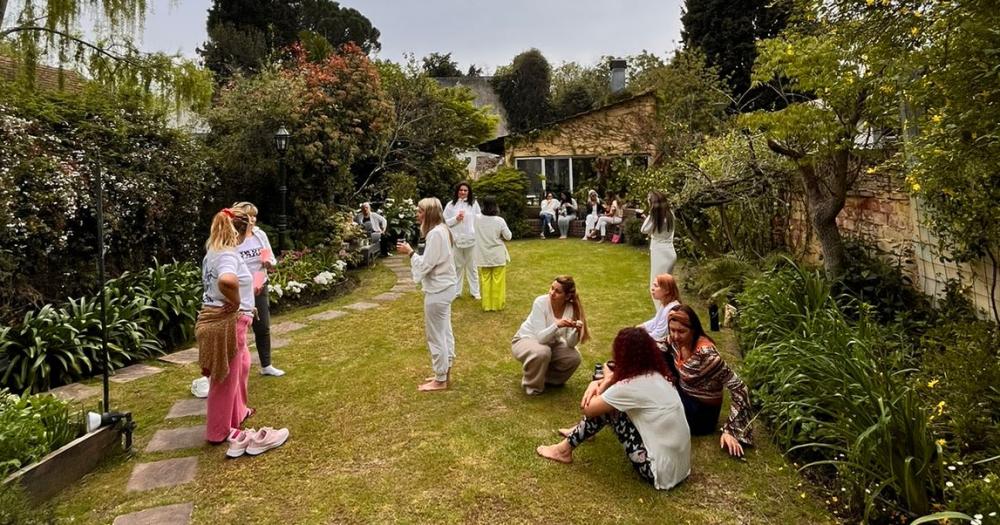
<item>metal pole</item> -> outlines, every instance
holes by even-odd
[[[105,283],[105,257],[103,203],[103,179],[101,166],[98,158],[97,167],[97,206],[98,262],[98,279],[100,287],[99,293],[101,330],[101,343],[103,362],[102,372],[103,392],[103,412],[110,412],[109,385],[110,359],[107,344],[107,328]]]
[[[279,190],[281,201],[281,214],[279,218],[279,231],[278,254],[284,249],[285,243],[285,239],[287,236],[287,172],[284,159],[284,150],[279,155],[279,167],[281,174],[281,183]]]

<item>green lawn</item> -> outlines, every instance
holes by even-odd
[[[615,331],[653,315],[647,289],[648,253],[627,247],[570,240],[511,242],[512,263],[508,270],[508,306],[505,312],[483,313],[471,298],[454,302],[453,317],[458,350],[451,391],[419,394],[414,388],[431,370],[423,337],[422,296],[416,292],[380,308],[309,326],[291,334],[292,344],[275,352],[275,364],[289,372],[283,378],[263,378],[251,371],[250,404],[259,410],[251,424],[290,427],[293,436],[285,446],[260,456],[225,460],[223,446],[149,455],[141,451],[156,429],[201,424],[200,418],[163,421],[173,401],[187,397],[190,380],[198,375],[195,366],[169,367],[167,372],[128,385],[112,385],[113,404],[135,412],[139,425],[134,456],[109,462],[55,500],[58,517],[78,523],[109,523],[119,515],[159,505],[194,501],[194,523],[369,523],[373,522],[534,523],[832,523],[821,502],[804,492],[805,483],[758,429],[758,446],[749,451],[746,462],[730,459],[719,450],[717,437],[695,438],[692,476],[671,492],[657,492],[636,477],[613,434],[608,431],[578,449],[574,465],[548,463],[535,455],[536,445],[556,442],[555,428],[577,421],[579,400],[594,363],[607,357]],[[595,337],[582,348],[583,365],[567,386],[530,399],[520,390],[520,365],[511,357],[509,341],[537,296],[546,291],[553,277],[564,272],[575,276]],[[195,482],[175,488],[125,494],[124,487],[135,463],[198,454],[200,468]],[[334,302],[279,317],[274,321],[297,320],[322,309],[371,297],[393,286],[393,275],[383,266],[364,272],[360,288]],[[717,339],[726,350],[732,350],[732,335],[724,332]]]

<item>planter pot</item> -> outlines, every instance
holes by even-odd
[[[14,472],[3,483],[18,483],[24,490],[29,499],[36,503],[40,503],[49,499],[65,488],[93,470],[104,458],[122,451],[123,429],[118,425],[103,427],[94,432],[82,436],[47,455],[39,461]]]

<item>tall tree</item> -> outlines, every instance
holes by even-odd
[[[458,77],[463,76],[456,61],[452,60],[452,53],[439,53],[435,52],[425,56],[422,60],[422,68],[424,73],[430,77]]]
[[[751,90],[751,71],[756,58],[756,41],[777,36],[786,25],[791,9],[791,0],[686,0],[682,20],[682,40],[686,47],[697,47],[704,52],[710,65],[717,68],[722,79],[726,81],[737,100],[737,107],[743,106],[753,109],[768,107],[775,103],[774,92],[767,87]]]
[[[515,132],[528,131],[548,121],[551,114],[550,91],[552,74],[551,66],[539,50],[533,48],[516,56],[510,65],[500,68],[492,79],[491,83],[507,113],[509,128]]]
[[[553,71],[552,78],[552,110],[555,118],[562,118],[595,108],[604,103],[610,94],[610,73],[607,57],[594,66],[583,66],[575,62],[567,62],[562,64]]]
[[[214,0],[208,14],[207,25],[208,39],[198,51],[208,68],[215,72],[219,80],[224,80],[237,71],[255,73],[267,62],[271,54],[301,40],[307,41],[311,60],[324,60],[334,48],[349,42],[354,43],[366,53],[379,49],[379,32],[364,15],[352,8],[341,7],[338,2],[330,0]]]

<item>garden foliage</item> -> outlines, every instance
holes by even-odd
[[[4,478],[13,471],[37,461],[52,451],[75,439],[80,433],[82,425],[79,415],[71,413],[69,404],[50,395],[12,395],[5,389],[0,389],[0,480]]]
[[[491,194],[496,198],[500,216],[504,217],[514,237],[518,238],[530,234],[530,229],[524,217],[526,204],[525,199],[529,185],[527,175],[513,168],[507,167],[501,167],[495,172],[481,176],[474,184],[474,190],[479,199]]]

